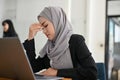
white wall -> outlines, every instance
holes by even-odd
[[[3,23],[1,22],[6,19],[11,19],[13,21],[14,27],[16,25],[15,20],[16,22],[16,0],[0,0],[0,23]],[[1,24],[0,25],[0,37],[2,37],[3,29]]]
[[[3,11],[4,1],[2,0],[0,0],[0,15],[1,13],[0,18],[0,23],[3,21],[1,20],[3,15]],[[0,25],[0,37],[2,37],[2,36],[3,32],[2,34],[3,30],[1,23]]]
[[[86,8],[88,8],[87,13],[87,27],[88,31],[87,29],[88,35],[88,43],[90,51],[93,53],[93,57],[94,57],[96,62],[104,62],[105,55],[104,51],[105,53],[105,26],[106,10],[106,0],[89,0],[87,3],[88,7]],[[102,47],[100,46],[103,45]]]
[[[86,22],[85,24],[86,20],[86,0],[71,0],[71,4],[72,2],[71,7],[71,22],[73,26],[74,32],[82,35],[85,37],[86,37],[86,32],[87,34],[86,29],[86,24],[85,26]]]

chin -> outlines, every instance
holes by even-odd
[[[53,39],[48,38],[48,40],[52,41],[51,40]]]
[[[47,39],[52,41],[54,39],[51,38],[49,38]]]
[[[4,32],[7,32],[7,30],[4,30]]]

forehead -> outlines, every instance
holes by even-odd
[[[8,25],[8,23],[6,22],[2,25]]]
[[[47,19],[43,17],[39,17],[39,22],[42,23],[48,21]]]

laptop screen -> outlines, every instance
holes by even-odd
[[[34,80],[34,76],[31,68],[27,58],[24,52],[22,45],[19,40],[18,38],[12,37],[10,38],[0,38],[0,77],[2,77],[14,79],[23,80],[23,79],[26,80]]]

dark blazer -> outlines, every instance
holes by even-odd
[[[94,59],[92,57],[90,52],[87,47],[85,43],[85,38],[84,40],[83,36],[75,34],[73,34],[70,39],[69,42],[69,47],[71,55],[73,66],[73,68],[69,69],[58,69],[57,77],[58,76],[59,76],[71,78],[74,80],[96,80],[97,78],[97,71]],[[42,58],[38,57],[36,60],[35,55],[36,57],[35,52],[35,46],[34,39],[33,39],[29,41],[27,40],[23,43],[27,54],[30,61],[30,63],[34,72],[37,72],[42,69],[49,68],[50,66],[50,61],[47,55],[46,56]]]

